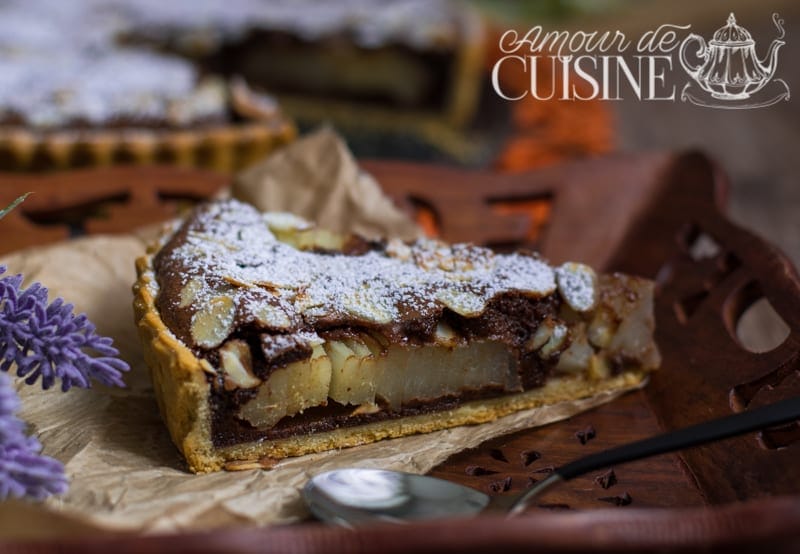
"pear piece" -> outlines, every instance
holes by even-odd
[[[239,416],[258,428],[270,428],[285,416],[300,413],[307,408],[326,404],[331,381],[331,362],[321,344],[313,347],[311,358],[289,364],[283,368],[273,371],[267,380],[261,384],[255,397],[242,406]]]

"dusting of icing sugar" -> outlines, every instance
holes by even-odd
[[[555,269],[558,289],[562,297],[572,309],[578,312],[587,312],[593,309],[597,302],[597,292],[598,288],[597,275],[591,267],[578,263],[568,262]]]
[[[552,294],[557,288],[554,269],[534,255],[519,253],[500,255],[488,249],[468,244],[447,245],[441,242],[425,239],[403,246],[392,240],[392,247],[354,255],[303,251],[278,240],[269,227],[278,223],[274,215],[262,214],[249,205],[229,200],[205,206],[189,223],[185,241],[171,252],[188,274],[199,276],[205,289],[195,295],[199,301],[219,295],[221,286],[245,313],[238,316],[252,316],[258,310],[274,310],[281,313],[260,316],[275,323],[301,320],[312,326],[322,319],[384,324],[397,320],[409,313],[425,316],[446,307],[466,317],[479,316],[493,298],[505,292],[518,292],[535,297]],[[297,220],[281,217],[279,223],[299,225]]]
[[[329,2],[314,0],[193,0],[187,3],[158,0],[3,0],[0,4],[0,117],[9,114],[24,118],[26,125],[44,129],[56,128],[73,123],[104,124],[119,117],[137,123],[152,121],[183,125],[226,116],[227,87],[215,85],[191,59],[203,54],[203,46],[210,49],[241,40],[254,31],[284,31],[310,41],[346,35],[366,49],[398,44],[421,49],[451,49],[459,35],[459,12],[446,0],[352,0]],[[271,105],[272,101],[259,94],[259,101]],[[150,45],[165,45],[161,50]]]

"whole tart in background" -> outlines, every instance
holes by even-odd
[[[84,2],[14,1],[0,3],[0,170],[47,170],[129,163],[139,164],[156,163],[206,167],[223,171],[237,169],[259,159],[274,148],[295,138],[295,126],[280,110],[274,98],[251,90],[244,80],[212,72],[197,61],[168,52],[158,44],[145,44],[127,40],[125,36],[140,26],[152,24],[149,18],[190,17],[194,4],[175,5],[147,1],[88,0]],[[231,2],[199,2],[221,7]]]

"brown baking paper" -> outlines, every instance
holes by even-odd
[[[145,251],[142,238],[131,236],[89,237],[49,247],[20,252],[0,260],[12,273],[23,272],[28,282],[39,281],[50,289],[50,299],[60,296],[75,304],[76,311],[86,312],[102,334],[112,336],[123,357],[131,366],[125,390],[96,386],[90,390],[73,389],[64,394],[56,387],[48,391],[16,382],[23,404],[21,414],[44,446],[44,452],[64,462],[71,485],[66,495],[33,506],[12,502],[0,504],[0,534],[20,536],[38,527],[53,533],[90,527],[141,532],[161,532],[239,524],[269,524],[295,521],[307,515],[298,491],[314,473],[348,466],[375,467],[424,473],[455,453],[496,436],[559,420],[612,399],[620,393],[604,394],[592,398],[514,414],[490,424],[448,430],[281,461],[274,469],[194,475],[188,471],[159,416],[133,321],[131,286],[135,278],[134,259]],[[322,211],[329,217],[341,217],[338,228],[379,229],[379,221],[398,220],[398,211],[386,200],[369,196],[369,209],[360,204],[341,174],[330,183],[340,192],[328,196],[330,203],[350,202],[349,209],[327,205]],[[355,165],[334,134],[326,132],[307,139],[313,144],[333,145],[338,151],[328,153],[326,164],[314,165],[298,151],[277,155],[296,162],[297,174],[284,167],[280,182],[297,182],[302,197],[311,198],[310,181],[319,186],[332,167]],[[267,183],[266,188],[279,186],[269,176],[254,170]],[[263,208],[272,208],[269,202],[274,190],[258,201]],[[292,205],[279,203],[275,208],[286,209]],[[406,221],[403,227],[413,231],[413,224]],[[341,172],[353,177],[353,168]]]
[[[323,128],[269,157],[264,161],[240,173],[234,183],[232,195],[264,211],[285,211],[294,213],[315,222],[324,228],[342,233],[354,232],[371,239],[389,236],[409,240],[421,235],[419,227],[384,194],[375,180],[360,168],[343,140],[331,128]]]

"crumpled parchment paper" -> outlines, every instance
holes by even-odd
[[[27,282],[40,281],[50,289],[50,299],[60,296],[75,304],[76,312],[86,312],[102,334],[110,336],[132,368],[123,390],[96,386],[90,390],[73,389],[64,394],[56,387],[47,391],[15,381],[23,403],[21,414],[44,446],[44,452],[64,462],[71,485],[67,494],[36,506],[10,502],[0,504],[0,536],[26,535],[18,521],[24,512],[25,527],[68,530],[72,527],[139,532],[164,532],[189,529],[203,530],[224,525],[286,523],[307,516],[298,491],[314,473],[349,466],[376,467],[424,473],[455,453],[494,437],[561,419],[613,399],[615,393],[507,416],[490,424],[448,430],[281,461],[274,469],[195,475],[188,472],[159,415],[133,321],[131,286],[135,279],[134,260],[146,249],[143,240],[135,235],[88,237],[48,247],[18,252],[0,260],[11,273],[24,272]],[[261,208],[292,210],[291,193],[297,190],[301,216],[319,215],[328,224],[337,217],[339,230],[377,231],[391,227],[414,236],[416,227],[384,197],[374,197],[378,187],[355,169],[355,162],[334,133],[327,131],[295,144],[242,177],[234,192],[256,201]],[[325,151],[325,163],[313,163],[320,148]],[[312,204],[318,193],[325,201]],[[338,192],[327,191],[325,182]],[[256,194],[263,185],[264,195]]]
[[[371,239],[390,236],[408,240],[420,237],[420,228],[386,196],[372,176],[361,170],[346,144],[334,130],[325,127],[303,138],[242,172],[236,177],[233,187],[233,196],[253,205],[263,211],[288,211],[314,221],[323,228],[343,233],[354,232]]]

